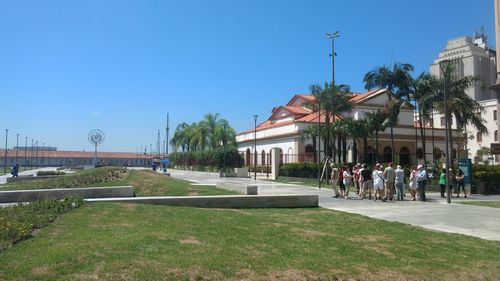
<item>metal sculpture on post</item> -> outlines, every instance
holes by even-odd
[[[95,130],[91,130],[88,135],[88,139],[91,144],[94,145],[95,151],[94,160],[93,162],[95,168],[97,165],[97,146],[100,144],[102,144],[105,138],[105,135],[101,130],[97,129],[93,129]]]

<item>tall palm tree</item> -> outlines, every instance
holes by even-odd
[[[204,115],[203,123],[204,122],[208,130],[208,134],[209,142],[211,148],[214,149],[219,145],[217,141],[215,132],[217,128],[223,124],[223,121],[218,113],[212,114],[214,113],[208,113]]]
[[[489,129],[484,125],[486,121],[477,113],[484,113],[485,109],[476,101],[466,94],[466,90],[477,85],[484,86],[483,82],[479,79],[471,76],[459,77],[456,72],[454,63],[446,63],[444,66],[444,77],[439,80],[442,83],[446,83],[447,103],[448,111],[445,118],[450,125],[453,117],[455,117],[457,129],[461,131],[467,126],[471,126],[481,133],[487,134]],[[436,97],[435,107],[439,112],[444,114],[445,103],[444,100],[444,91],[439,91]],[[449,139],[450,152],[453,150],[453,145],[452,136]],[[444,89],[444,85],[442,84],[441,85],[440,89]]]
[[[350,90],[350,86],[341,84],[339,85],[334,85],[330,83],[325,83],[323,87],[318,84],[311,85],[310,88],[312,95],[316,97],[316,104],[307,104],[305,105],[311,108],[318,108],[318,103],[325,115],[325,127],[330,128],[330,122],[336,122],[336,115],[339,115],[352,109],[352,105],[350,102],[351,97]],[[323,135],[325,146],[325,152],[330,156],[332,156],[334,152],[334,138],[330,138],[331,130],[323,130],[327,135]]]
[[[386,129],[386,125],[385,121],[386,121],[388,117],[388,113],[386,111],[379,109],[379,110],[366,113],[366,122],[368,127],[368,131],[370,131],[372,136],[373,134],[375,137],[375,148],[376,160],[378,163],[379,159],[379,153],[378,134]]]
[[[386,106],[388,114],[386,123],[390,128],[391,148],[393,159],[394,157],[394,139],[393,126],[397,123],[397,119],[401,106],[401,102],[394,102],[392,98],[402,98],[408,95],[411,85],[412,78],[411,77],[411,72],[413,72],[414,68],[412,64],[395,63],[392,68],[385,66],[378,67],[367,73],[364,75],[365,88],[369,90],[376,88],[387,88],[388,102]]]

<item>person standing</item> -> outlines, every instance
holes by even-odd
[[[411,201],[415,201],[416,199],[416,191],[418,187],[417,179],[418,175],[418,171],[415,168],[415,166],[413,166],[410,173],[410,177],[409,188],[411,196]]]
[[[372,171],[368,168],[367,164],[363,164],[362,168],[360,172],[360,177],[361,185],[360,196],[362,200],[365,199],[366,194],[368,191],[369,195],[369,200],[373,199],[372,198],[373,181],[372,180]]]
[[[389,162],[383,173],[384,174],[385,182],[385,195],[384,199],[388,199],[392,201],[393,199],[393,193],[395,186],[395,171],[393,167],[393,163]]]
[[[349,195],[350,187],[352,184],[352,176],[348,167],[344,165],[343,170],[343,184],[345,189],[344,196],[345,199],[349,199]]]
[[[426,201],[426,197],[425,190],[427,183],[427,172],[423,165],[419,165],[417,168],[418,172],[417,178],[418,192],[420,196],[420,200],[424,202]]]
[[[385,197],[383,200],[382,195],[384,194],[384,174],[382,170],[381,169],[381,164],[377,163],[375,167],[375,169],[372,174],[373,183],[373,187],[375,192],[375,196],[374,200],[375,202],[377,199],[381,199],[385,202]]]
[[[19,165],[17,162],[12,168],[12,173],[11,173],[13,177],[17,178],[18,177],[19,169]]]
[[[361,164],[359,163],[357,163],[354,168],[353,171],[353,184],[355,185],[356,189],[356,194],[359,195],[360,191],[360,176]]]
[[[339,171],[337,167],[336,168],[332,162],[331,167],[332,167],[331,176],[331,180],[332,188],[334,192],[334,198],[338,198],[339,197],[339,193],[337,189],[338,182],[339,178]]]
[[[398,165],[396,170],[395,171],[395,180],[396,196],[396,200],[401,201],[405,200],[404,199],[404,186],[405,182],[404,171],[400,165]]]
[[[457,188],[457,198],[461,197],[460,196],[461,189],[463,190],[464,194],[464,198],[467,198],[467,196],[465,188],[465,176],[463,172],[459,167],[458,169],[455,177]]]
[[[439,177],[439,182],[440,188],[441,198],[445,198],[446,180],[446,169],[442,169],[442,170]]]

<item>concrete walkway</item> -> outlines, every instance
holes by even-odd
[[[19,172],[19,176],[26,175],[36,175],[38,171],[55,171],[58,169],[55,167],[44,167],[46,168],[42,168]],[[6,184],[8,178],[12,177],[12,176],[9,172],[8,174],[0,176],[0,189],[2,188],[1,186],[2,184]]]
[[[248,178],[220,178],[218,174],[175,170],[168,170],[173,177],[191,181],[197,184],[213,185],[218,182],[223,181],[236,182],[246,184],[258,184],[259,194],[265,195],[278,194],[318,194],[320,207],[362,215],[374,218],[403,223],[439,231],[463,234],[490,240],[500,241],[500,209],[461,204],[457,202],[484,201],[500,201],[500,196],[493,196],[473,195],[469,198],[452,199],[452,204],[447,204],[445,199],[441,199],[437,193],[429,193],[427,202],[414,202],[410,201],[398,202],[374,202],[370,200],[357,200],[355,193],[351,194],[352,200],[332,198],[334,191],[327,189],[321,189],[291,184],[277,183],[260,179],[256,181]]]

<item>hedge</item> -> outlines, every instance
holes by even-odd
[[[37,174],[37,176],[51,176],[63,175],[67,174],[63,171],[38,171]]]
[[[73,209],[81,207],[85,203],[82,197],[70,197],[62,200],[51,199],[45,200],[35,201],[28,204],[22,204],[11,207],[0,208],[0,252],[18,242],[29,238],[34,230],[42,228],[55,220],[60,215]]]
[[[221,148],[216,148],[218,149],[203,151],[185,152],[177,152],[173,153],[170,157],[171,162],[170,166],[187,167],[194,166],[192,167],[200,166],[214,168],[222,168],[224,164],[224,150]],[[226,167],[230,167],[237,168],[242,167],[244,163],[244,159],[236,149],[226,151],[225,158]]]

